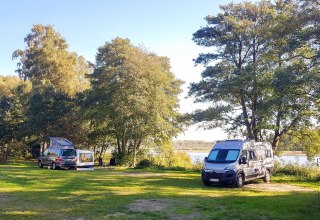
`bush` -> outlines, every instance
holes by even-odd
[[[278,165],[280,164],[275,164],[275,169],[277,173],[281,173],[287,175],[292,175],[300,177],[301,179],[315,181],[320,180],[320,169],[319,167],[309,166],[303,166],[296,164],[288,163],[290,164],[286,164],[283,166]]]
[[[148,159],[143,159],[138,163],[137,168],[148,168],[150,167],[159,169],[176,170],[201,170],[199,169],[198,168],[198,164],[194,165],[191,160],[190,156],[185,152],[174,152],[173,150],[169,149],[164,149],[166,150],[162,150],[159,154],[155,155],[150,155],[149,154]]]
[[[142,160],[138,163],[137,168],[147,168],[152,167],[153,164],[152,163],[149,159],[144,159]]]

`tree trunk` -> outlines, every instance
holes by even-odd
[[[251,125],[249,121],[249,117],[247,111],[246,104],[245,106],[245,101],[243,97],[241,97],[240,103],[242,107],[242,112],[243,112],[245,127],[246,125],[248,139],[255,140],[255,137],[254,137]]]
[[[136,165],[136,157],[137,151],[138,151],[141,144],[141,140],[136,140],[134,141],[133,150],[133,159],[132,166],[135,167]]]
[[[277,150],[279,142],[280,142],[280,136],[276,134],[275,133],[272,144],[272,148],[273,150]]]
[[[135,167],[136,165],[136,149],[137,145],[136,147],[136,141],[134,141],[133,148],[133,158],[132,167]]]
[[[121,143],[119,138],[117,136],[117,153],[120,154],[121,152]]]
[[[8,148],[8,144],[3,145],[5,146],[5,152],[4,150],[5,155],[3,156],[5,156],[4,161],[4,163],[7,163],[8,159],[8,150],[9,152]]]

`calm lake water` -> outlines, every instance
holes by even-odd
[[[307,156],[303,155],[293,156],[289,156],[285,155],[287,156],[281,156],[279,157],[275,156],[274,159],[279,162],[281,163],[279,164],[293,163],[301,165],[316,165],[317,163],[317,159],[320,163],[320,157],[315,157],[313,161],[308,161]],[[189,155],[193,163],[194,162],[203,162],[205,157],[208,156],[208,153],[188,152]]]

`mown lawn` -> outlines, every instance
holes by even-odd
[[[127,169],[101,169],[93,171],[58,170],[38,169],[35,163],[13,163],[6,165],[0,165],[0,219],[75,219],[79,220],[90,219],[320,219],[320,182],[301,182],[293,177],[283,176],[272,176],[273,183],[283,183],[303,186],[315,190],[301,192],[279,191],[261,191],[253,188],[213,187],[204,187],[201,182],[199,173],[180,171],[166,171]]]

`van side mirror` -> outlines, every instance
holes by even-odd
[[[247,164],[247,158],[246,157],[242,157],[240,160],[240,164]]]
[[[208,157],[205,157],[204,160],[206,163],[208,159]]]

